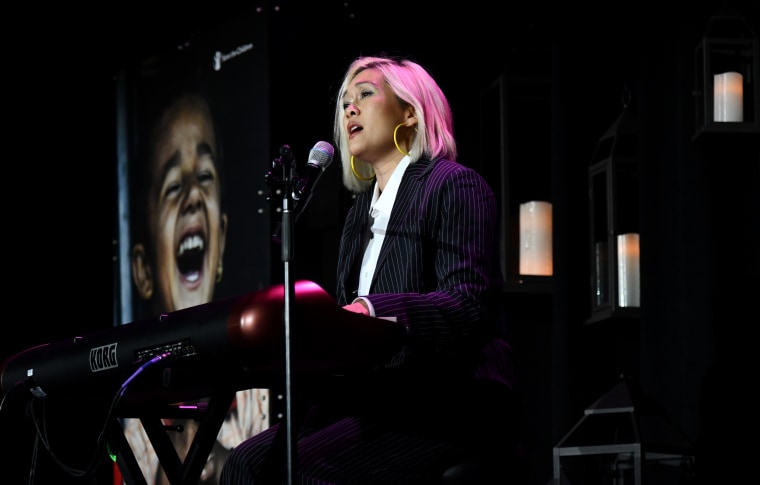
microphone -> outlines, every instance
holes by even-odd
[[[309,157],[304,172],[304,176],[298,179],[294,186],[291,195],[294,203],[293,212],[293,220],[297,221],[300,215],[308,204],[313,194],[314,187],[324,171],[332,162],[334,151],[333,146],[327,142],[321,141],[316,143],[310,152]],[[281,243],[281,235],[282,223],[278,222],[272,237],[275,242]]]
[[[293,190],[292,195],[293,200],[297,202],[296,207],[301,207],[300,211],[308,202],[313,192],[314,187],[324,171],[331,163],[333,158],[334,150],[333,146],[329,143],[320,140],[312,149],[309,154],[309,158],[306,165],[304,176],[298,181]]]

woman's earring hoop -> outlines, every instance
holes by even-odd
[[[352,171],[356,178],[363,181],[371,181],[375,176],[374,172],[373,175],[369,177],[364,177],[359,174],[355,168],[354,161],[354,157],[352,154],[350,158],[350,163]]]
[[[216,283],[220,283],[222,281],[223,269],[223,265],[221,261],[218,262],[216,278]]]
[[[405,155],[411,155],[408,153],[401,149],[397,140],[397,133],[398,129],[402,126],[404,126],[404,122],[396,126],[393,133],[393,140],[396,147],[398,151]]]

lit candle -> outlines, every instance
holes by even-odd
[[[743,122],[743,78],[741,74],[736,72],[728,72],[714,75],[714,121],[719,122]]]
[[[639,234],[635,233],[617,235],[618,282],[618,305],[621,307],[640,307],[640,257]]]
[[[550,276],[553,272],[552,237],[552,203],[541,201],[532,201],[520,204],[520,275],[537,275]]]

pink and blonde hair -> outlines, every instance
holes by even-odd
[[[342,120],[345,114],[343,99],[351,81],[361,72],[368,69],[377,69],[403,106],[410,105],[415,111],[418,120],[417,133],[409,150],[412,164],[422,157],[430,159],[445,158],[456,161],[457,151],[453,130],[453,118],[449,103],[441,89],[427,70],[417,63],[407,59],[384,56],[361,56],[350,63],[343,80],[335,103],[334,140],[339,149],[342,167],[344,187],[355,193],[361,192],[372,186],[373,180],[359,180],[352,172],[347,133],[342,129]],[[372,172],[371,167],[355,158],[354,167],[361,174],[368,177]]]

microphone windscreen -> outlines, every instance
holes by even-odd
[[[331,164],[334,153],[334,148],[329,142],[320,141],[315,144],[310,153],[309,156],[308,164],[316,165],[322,168],[323,170]]]

